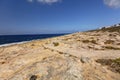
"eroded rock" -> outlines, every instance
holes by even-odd
[[[88,63],[90,60],[91,59],[87,57],[83,57],[83,55],[80,60],[81,60],[82,63]]]

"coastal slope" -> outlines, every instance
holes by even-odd
[[[80,32],[67,35],[63,36],[57,37],[41,40],[37,40],[21,44],[15,44],[13,45],[0,47],[0,80],[120,80],[120,25],[116,27],[103,28],[101,29],[88,31],[86,32]]]

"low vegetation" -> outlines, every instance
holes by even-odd
[[[120,45],[120,43],[117,43],[117,45]]]
[[[37,80],[37,76],[36,75],[32,75],[29,80]]]
[[[35,46],[35,44],[31,44],[31,46]]]
[[[82,42],[85,43],[89,43],[91,41],[87,40],[83,40]]]
[[[81,42],[86,43],[90,43],[97,44],[96,40],[84,40]]]
[[[95,61],[105,66],[108,66],[108,69],[112,70],[111,71],[120,73],[120,58],[116,58],[118,59],[99,59]]]
[[[120,50],[120,48],[111,46],[105,46],[106,49],[116,50]]]
[[[114,44],[115,41],[113,40],[107,40],[103,43],[108,44]]]
[[[102,29],[98,29],[86,31],[87,32],[95,32],[93,31],[100,32],[98,31],[107,32],[116,32],[120,33],[120,26],[112,26],[107,28],[103,27]]]
[[[102,29],[103,32],[107,31],[110,32],[119,32],[120,34],[120,26],[116,27],[114,27],[106,28]]]
[[[53,42],[54,46],[59,46],[59,43],[57,42]]]

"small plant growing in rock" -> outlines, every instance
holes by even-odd
[[[108,66],[108,70],[109,69],[112,71],[120,73],[120,58],[116,58],[118,59],[99,59],[95,61],[105,66],[106,64]]]
[[[96,40],[83,40],[83,43],[90,43],[97,44]]]
[[[83,40],[82,42],[85,43],[89,43],[91,41],[87,40]]]
[[[91,43],[96,44],[98,43],[94,40],[92,40]]]
[[[117,63],[120,67],[120,58],[116,58],[118,59],[114,59],[113,62]]]
[[[120,48],[115,47],[111,46],[105,46],[106,49],[118,50],[120,50]]]
[[[120,43],[117,43],[117,45],[120,45]]]
[[[108,44],[113,44],[114,42],[114,40],[107,40],[103,43]]]
[[[57,42],[53,42],[54,46],[59,46],[59,43]]]
[[[31,46],[35,46],[35,44],[31,44]]]
[[[36,75],[32,75],[29,80],[37,80],[37,76]]]

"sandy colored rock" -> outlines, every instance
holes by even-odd
[[[97,59],[115,59],[120,57],[120,45],[117,43],[120,43],[120,36],[118,32],[111,32],[107,31],[107,30],[103,32],[102,30],[95,30],[97,31],[81,32],[80,32],[63,36],[42,40],[38,40],[25,43],[21,44],[17,44],[4,47],[0,47],[0,80],[120,80],[120,74],[116,72],[113,72],[106,67],[108,66],[104,66],[99,63],[96,62]],[[110,43],[113,41],[115,43]],[[112,36],[112,35],[116,35],[117,36]]]

